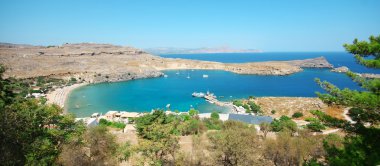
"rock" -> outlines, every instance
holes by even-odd
[[[328,62],[325,58],[325,57],[321,56],[323,57],[314,58],[310,59],[300,60],[286,61],[290,64],[296,66],[307,68],[333,68],[333,65]]]
[[[373,78],[380,79],[380,74],[366,73],[355,73],[362,77],[366,78],[375,79]]]
[[[333,72],[345,73],[349,71],[349,68],[345,66],[340,66],[342,67],[338,67],[331,70]]]

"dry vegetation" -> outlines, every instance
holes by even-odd
[[[268,115],[277,118],[283,115],[290,117],[296,112],[300,112],[304,115],[301,119],[312,116],[309,110],[320,110],[325,112],[329,115],[337,118],[342,119],[343,108],[338,107],[334,106],[328,106],[324,103],[318,98],[296,97],[260,97],[255,99],[256,104],[258,104],[265,115]],[[272,114],[272,110],[275,110],[275,114]]]

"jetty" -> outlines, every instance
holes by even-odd
[[[214,104],[218,106],[229,107],[233,107],[233,106],[232,102],[223,102],[218,100],[216,96],[212,93],[211,94],[208,90],[206,93],[200,92],[196,92],[192,93],[192,96],[195,97],[203,98],[208,102],[212,104]]]

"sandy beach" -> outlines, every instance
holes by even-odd
[[[78,83],[80,84],[75,84],[70,86],[62,87],[64,88],[59,88],[47,94],[46,99],[47,97],[47,102],[52,104],[56,104],[63,108],[66,100],[71,91],[74,90],[74,89],[88,84],[89,83]]]

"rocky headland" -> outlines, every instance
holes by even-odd
[[[285,61],[254,62],[248,63],[224,63],[204,61],[168,58],[164,58],[146,53],[145,51],[130,47],[126,47],[104,44],[81,43],[79,44],[65,44],[61,46],[40,46],[0,44],[0,63],[4,65],[7,69],[4,77],[29,78],[41,76],[45,76],[69,79],[73,77],[88,83],[121,81],[141,78],[158,77],[163,75],[162,70],[198,69],[215,70],[223,70],[241,74],[274,75],[287,75],[302,71],[303,67],[320,68],[332,68],[332,65],[323,57],[303,60]]]
[[[366,78],[372,79],[376,78],[378,79],[380,78],[380,74],[368,73],[354,73],[361,77]],[[349,68],[345,66],[340,66],[342,67],[339,67],[331,69],[332,72],[345,73],[346,73],[351,70]]]

